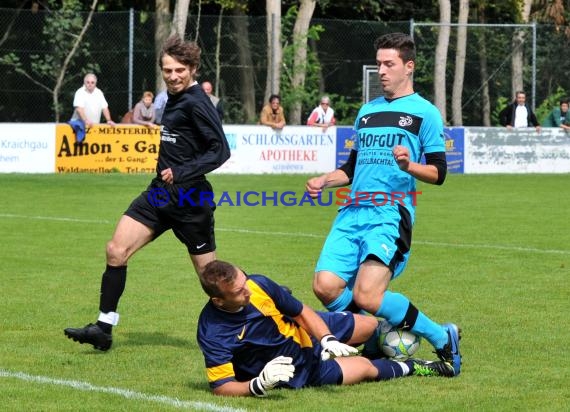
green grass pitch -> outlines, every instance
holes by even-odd
[[[116,222],[131,200],[147,186],[150,175],[38,175],[4,174],[0,176],[0,293],[0,411],[163,411],[186,410],[231,411],[567,411],[570,404],[570,364],[568,360],[570,292],[570,198],[569,175],[451,175],[442,187],[420,184],[412,254],[407,270],[392,285],[436,321],[454,321],[463,329],[462,350],[464,363],[461,376],[454,379],[416,377],[344,387],[333,386],[292,391],[273,391],[267,399],[214,397],[207,388],[203,360],[195,339],[197,315],[206,301],[184,247],[169,232],[136,254],[130,262],[126,289],[119,307],[121,321],[114,334],[114,347],[106,354],[64,338],[64,327],[81,326],[96,319],[101,275],[104,268],[105,243],[110,239]],[[311,291],[312,270],[336,212],[336,206],[231,206],[224,204],[216,210],[218,258],[236,263],[247,271],[267,274],[278,282],[290,286],[296,296],[317,309],[322,308]],[[293,175],[212,175],[210,179],[217,193],[293,191],[301,196],[307,176]],[[433,360],[430,345],[424,341],[417,355]]]

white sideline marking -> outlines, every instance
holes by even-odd
[[[25,219],[39,220],[58,221],[62,221],[78,223],[93,223],[106,224],[110,224],[113,222],[106,220],[99,220],[83,219],[63,217],[58,217],[36,216],[32,216],[12,214],[0,214],[0,217],[10,218]]]
[[[128,399],[156,402],[177,408],[185,409],[200,410],[219,412],[245,412],[245,410],[203,402],[187,401],[160,395],[151,395],[130,390],[111,387],[96,386],[86,382],[71,380],[56,379],[42,376],[35,376],[20,372],[12,372],[0,369],[0,377],[20,379],[27,382],[65,386],[84,391],[88,391],[118,395]]]
[[[522,247],[506,245],[482,244],[462,244],[414,240],[414,244],[418,244],[437,247],[448,247],[480,249],[495,249],[519,252],[526,252],[552,254],[570,255],[570,250],[548,249],[543,249],[526,247]],[[264,235],[271,236],[287,236],[294,237],[317,238],[324,239],[325,235],[299,232],[282,232],[253,230],[238,228],[216,228],[216,231],[225,232],[229,232]],[[112,224],[117,223],[107,220],[83,219],[78,218],[37,216],[32,216],[13,214],[6,214],[0,213],[0,218],[32,219],[37,220],[60,221],[83,223]]]

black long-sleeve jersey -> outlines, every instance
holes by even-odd
[[[161,171],[169,168],[173,170],[174,183],[181,184],[197,179],[221,166],[230,156],[230,150],[217,112],[210,100],[199,85],[196,83],[181,93],[174,95],[169,94],[161,122],[160,140],[161,138],[157,167],[157,174],[159,178]]]

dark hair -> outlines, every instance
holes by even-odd
[[[238,272],[235,266],[227,262],[219,260],[214,260],[206,265],[203,272],[199,277],[202,288],[209,297],[223,297],[219,285],[221,283],[231,283],[236,277]]]
[[[559,104],[561,105],[565,103],[566,104],[570,104],[570,102],[569,98],[561,98]]]
[[[411,36],[404,33],[389,33],[379,37],[375,40],[374,45],[376,50],[383,49],[396,49],[400,57],[404,63],[411,61],[415,62],[416,56],[415,43]]]
[[[169,37],[165,42],[160,53],[159,62],[159,66],[162,70],[162,59],[164,55],[169,55],[182,64],[198,69],[200,65],[200,60],[201,50],[196,42],[186,42],[181,39],[180,36],[175,34]]]
[[[277,100],[281,101],[281,99],[280,95],[276,94],[271,94],[269,97],[269,103],[270,103],[275,99],[279,99]]]

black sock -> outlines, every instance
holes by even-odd
[[[344,307],[343,311],[355,313],[361,313],[362,309],[358,307],[354,301],[351,301],[349,305],[345,308]]]
[[[112,312],[116,312],[117,310],[119,300],[124,290],[126,282],[127,266],[114,267],[109,265],[107,265],[106,269],[102,276],[100,295],[100,303],[99,308],[101,312],[105,313]]]
[[[385,359],[376,359],[371,361],[374,366],[378,369],[378,376],[376,377],[376,381],[385,380],[391,379],[404,376],[404,371],[399,363],[393,360]],[[409,367],[408,362],[404,362],[408,365]]]

